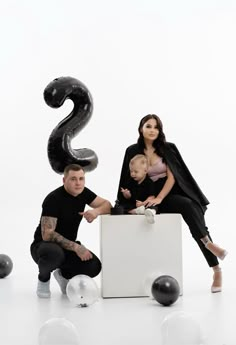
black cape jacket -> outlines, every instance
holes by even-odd
[[[173,174],[175,179],[179,186],[187,196],[198,203],[201,207],[204,213],[206,211],[209,201],[203,193],[200,188],[191,174],[175,144],[169,142],[165,142],[163,158]],[[129,160],[137,154],[144,154],[143,150],[137,144],[133,144],[127,148],[125,154],[122,167],[120,179],[118,192],[117,196],[118,200],[122,202],[123,196],[120,190],[121,187],[126,188],[126,185],[130,179],[129,166]]]

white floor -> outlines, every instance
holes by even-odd
[[[225,273],[226,284],[223,293],[211,294],[209,289],[212,278],[209,274],[209,285],[206,284],[207,279],[197,280],[196,275],[184,277],[184,293],[173,306],[163,307],[154,300],[147,298],[100,299],[94,304],[86,308],[79,308],[72,305],[66,296],[61,294],[53,277],[51,281],[51,287],[52,295],[51,299],[38,299],[35,293],[36,279],[36,266],[34,269],[21,275],[15,270],[6,278],[0,280],[0,341],[1,345],[37,345],[39,329],[47,320],[55,317],[66,318],[75,325],[80,335],[80,345],[162,345],[161,334],[161,327],[164,317],[175,311],[184,311],[190,313],[200,325],[205,340],[204,344],[211,345],[236,345],[235,314],[236,299],[234,286],[229,281],[229,271]]]

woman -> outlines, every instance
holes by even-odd
[[[126,150],[121,173],[118,194],[118,200],[121,205],[124,201],[121,189],[125,189],[130,179],[129,168],[129,162],[131,158],[137,154],[143,154],[147,157],[149,165],[148,172],[149,177],[154,181],[155,189],[155,197],[149,197],[145,205],[149,207],[157,206],[159,213],[180,213],[187,224],[193,237],[199,246],[208,264],[213,270],[213,282],[210,290],[214,293],[222,291],[222,272],[217,258],[223,260],[227,254],[227,251],[213,243],[205,223],[204,214],[207,208],[209,202],[198,186],[184,162],[178,150],[174,144],[166,142],[165,136],[161,120],[157,115],[152,114],[146,116],[141,119],[138,130],[139,136],[137,143],[129,146]]]

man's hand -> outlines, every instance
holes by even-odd
[[[78,244],[75,249],[75,253],[79,256],[82,261],[87,261],[93,258],[92,254],[85,246],[81,245]]]
[[[83,216],[87,221],[89,223],[91,223],[93,220],[97,218],[98,214],[99,213],[95,210],[97,209],[90,209],[92,210],[88,210],[84,212],[79,212],[79,214]]]

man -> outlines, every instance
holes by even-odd
[[[101,263],[95,254],[90,251],[82,244],[76,240],[79,226],[83,216],[90,224],[98,215],[110,213],[111,206],[110,202],[98,196],[85,186],[85,174],[82,167],[75,164],[71,164],[64,169],[63,185],[50,193],[43,201],[41,219],[39,224],[34,234],[34,240],[30,247],[32,257],[37,264],[39,269],[37,295],[42,298],[49,298],[51,294],[50,291],[50,280],[51,272],[54,271],[54,276],[60,286],[62,293],[66,294],[66,286],[69,279],[78,274],[84,274],[93,277],[97,276],[101,270]],[[84,211],[86,205],[89,205],[92,209]]]

